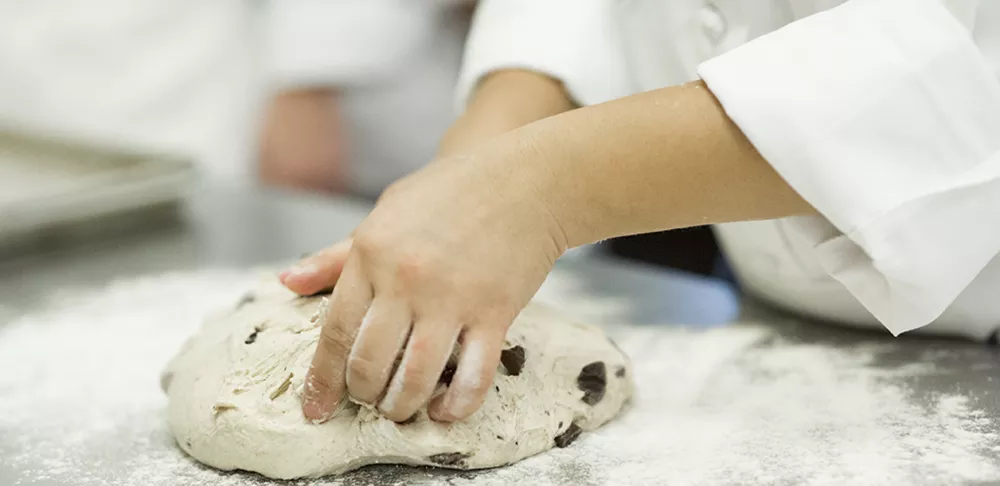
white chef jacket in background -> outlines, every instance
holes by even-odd
[[[0,2],[0,123],[118,145],[190,156],[207,177],[221,181],[243,183],[249,181],[250,161],[260,116],[259,3],[248,0],[100,0],[83,2],[63,0]]]
[[[348,165],[354,192],[376,196],[390,183],[429,162],[436,151],[438,141],[455,118],[452,99],[469,21],[457,7],[467,2],[452,0],[344,0],[332,2],[327,0],[277,0],[269,5],[266,45],[270,91],[307,87],[329,87],[341,90],[340,106],[347,128]]]
[[[376,196],[385,185],[429,161],[443,132],[453,119],[452,98],[468,21],[455,13],[459,1],[343,0],[333,2],[322,0],[100,0],[82,3],[63,0],[0,3],[0,124],[137,148],[191,156],[204,176],[218,182],[252,183],[263,104],[269,91],[315,85],[346,88],[341,104],[348,126],[351,167],[358,191]]]
[[[701,77],[761,154],[822,216],[717,226],[717,234],[745,289],[763,299],[804,314],[856,325],[883,325],[895,334],[918,328],[986,340],[1000,325],[1000,175],[1000,2],[961,0],[742,1],[734,0],[484,0],[476,13],[458,89],[460,105],[482,75],[501,68],[529,68],[559,78],[579,103],[592,104]]]

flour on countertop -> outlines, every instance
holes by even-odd
[[[633,359],[638,398],[624,417],[570,445],[505,468],[479,472],[441,472],[424,469],[380,467],[366,469],[339,479],[275,482],[246,473],[220,473],[195,464],[174,445],[165,427],[166,398],[159,388],[159,374],[165,362],[210,311],[231,305],[256,279],[250,272],[220,270],[159,276],[117,282],[97,291],[55,297],[47,311],[18,318],[0,327],[0,484],[27,485],[43,480],[89,485],[229,485],[284,484],[311,485],[424,484],[714,484],[929,484],[1000,480],[996,460],[1000,447],[991,422],[966,396],[940,395],[930,402],[915,400],[905,384],[913,377],[935,372],[932,365],[920,363],[889,369],[872,365],[883,348],[868,345],[849,350],[783,341],[766,327],[741,324],[708,331],[693,331],[667,327],[608,326],[608,331]],[[587,308],[601,314],[600,301],[590,300]]]

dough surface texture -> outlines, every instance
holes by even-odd
[[[399,464],[466,469],[488,468],[509,464],[555,447],[567,447],[581,434],[601,426],[621,412],[632,397],[633,383],[629,360],[599,328],[569,321],[539,304],[529,304],[508,331],[503,360],[483,407],[468,419],[448,425],[430,421],[424,409],[406,423],[398,424],[380,416],[375,410],[346,401],[334,419],[320,425],[309,424],[300,411],[303,380],[319,337],[319,318],[327,296],[299,297],[268,278],[231,308],[208,317],[199,332],[187,341],[162,374],[161,385],[168,396],[168,421],[178,446],[198,461],[223,470],[244,470],[282,479],[340,474],[369,464]],[[447,368],[438,386],[439,393],[447,385],[449,374]]]

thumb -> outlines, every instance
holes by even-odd
[[[279,273],[278,277],[282,284],[300,295],[311,295],[331,291],[340,278],[345,263],[349,254],[353,240],[349,238],[304,258],[291,267]]]

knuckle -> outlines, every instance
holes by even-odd
[[[402,403],[413,401],[423,388],[423,385],[419,381],[411,379],[405,379],[400,391],[403,399],[399,402]]]
[[[322,395],[339,393],[339,387],[335,386],[328,373],[314,372],[309,374],[308,381],[308,388],[310,392]]]
[[[352,247],[352,251],[360,257],[367,260],[378,254],[381,248],[381,245],[378,238],[372,235],[371,231],[359,231],[359,233],[355,236]]]
[[[324,327],[320,335],[319,342],[319,346],[323,349],[336,356],[346,355],[350,350],[354,337],[341,326],[337,325]]]
[[[433,374],[428,372],[427,367],[415,367],[404,371],[402,383],[402,394],[415,398],[425,393],[435,383],[437,378]]]
[[[414,283],[423,279],[429,274],[429,266],[427,260],[419,254],[411,253],[407,253],[399,257],[397,264],[396,274],[399,281],[405,284]]]
[[[428,338],[417,335],[410,336],[407,346],[410,353],[416,356],[423,356],[427,351],[429,345]]]
[[[382,385],[386,379],[386,373],[372,361],[362,356],[354,356],[348,360],[348,385],[353,388],[357,387],[365,389],[364,392],[369,392],[368,388]]]
[[[378,202],[394,198],[407,190],[408,188],[413,186],[413,180],[417,177],[418,173],[411,173],[392,182],[383,190],[378,199]]]
[[[398,180],[388,185],[384,190],[383,190],[378,199],[377,202],[383,202],[386,200],[391,198],[402,190],[402,180]]]

